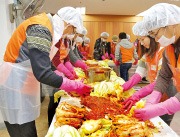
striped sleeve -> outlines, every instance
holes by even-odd
[[[42,51],[47,52],[49,53],[50,51],[51,44],[52,40],[52,36],[50,32],[46,27],[39,25],[31,25],[33,26],[29,26],[26,32],[26,34],[28,46],[29,49],[36,48]]]

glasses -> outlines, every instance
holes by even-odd
[[[149,36],[153,38],[157,38],[156,37],[158,34],[160,29],[161,29],[160,27],[156,33],[151,31],[149,32]]]

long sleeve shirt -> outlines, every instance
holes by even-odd
[[[156,84],[154,90],[156,90],[163,93],[163,92],[167,90],[167,88],[171,80],[171,79],[173,76],[171,69],[170,70],[168,63],[169,65],[169,62],[166,56],[165,55],[165,51],[163,54],[162,67],[160,71],[159,72],[159,73]],[[179,39],[175,46],[175,52],[176,50],[175,54],[177,58],[180,54],[180,39]],[[180,102],[180,92],[179,92],[175,95],[176,97]]]

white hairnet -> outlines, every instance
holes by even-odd
[[[83,41],[84,40],[80,37],[78,35],[75,39],[75,43],[76,42],[82,43]]]
[[[87,35],[87,30],[84,26],[82,29],[76,29],[76,32],[83,35]]]
[[[147,31],[149,31],[162,27],[166,27],[164,26],[179,24],[180,22],[180,8],[177,6],[172,4],[164,3],[160,3],[158,4],[157,4],[153,6],[146,11],[145,12],[144,18],[143,18],[145,25],[145,29],[146,27]]]
[[[84,43],[86,44],[90,43],[90,38],[86,37],[84,39]]]
[[[142,21],[137,22],[133,27],[132,30],[134,35],[139,36],[147,36],[148,35],[148,31],[145,29],[144,22]]]
[[[72,25],[78,29],[81,29],[79,30],[83,29],[83,22],[81,14],[74,8],[72,7],[63,7],[65,8],[61,8],[57,13],[61,19],[67,23],[71,24]]]
[[[104,38],[108,38],[109,36],[110,35],[106,32],[102,32],[100,36]]]

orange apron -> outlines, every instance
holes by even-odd
[[[154,82],[157,76],[158,70],[158,63],[161,58],[162,58],[162,54],[164,50],[164,47],[163,49],[159,49],[158,53],[157,51],[153,58],[151,58],[147,56],[146,57],[146,61],[148,68],[148,73],[147,71],[148,78],[150,82],[150,83]]]
[[[65,59],[68,55],[70,50],[69,48],[69,44],[67,40],[68,39],[63,39],[61,38],[59,43],[60,45],[59,50],[60,56],[60,60],[63,64]]]

